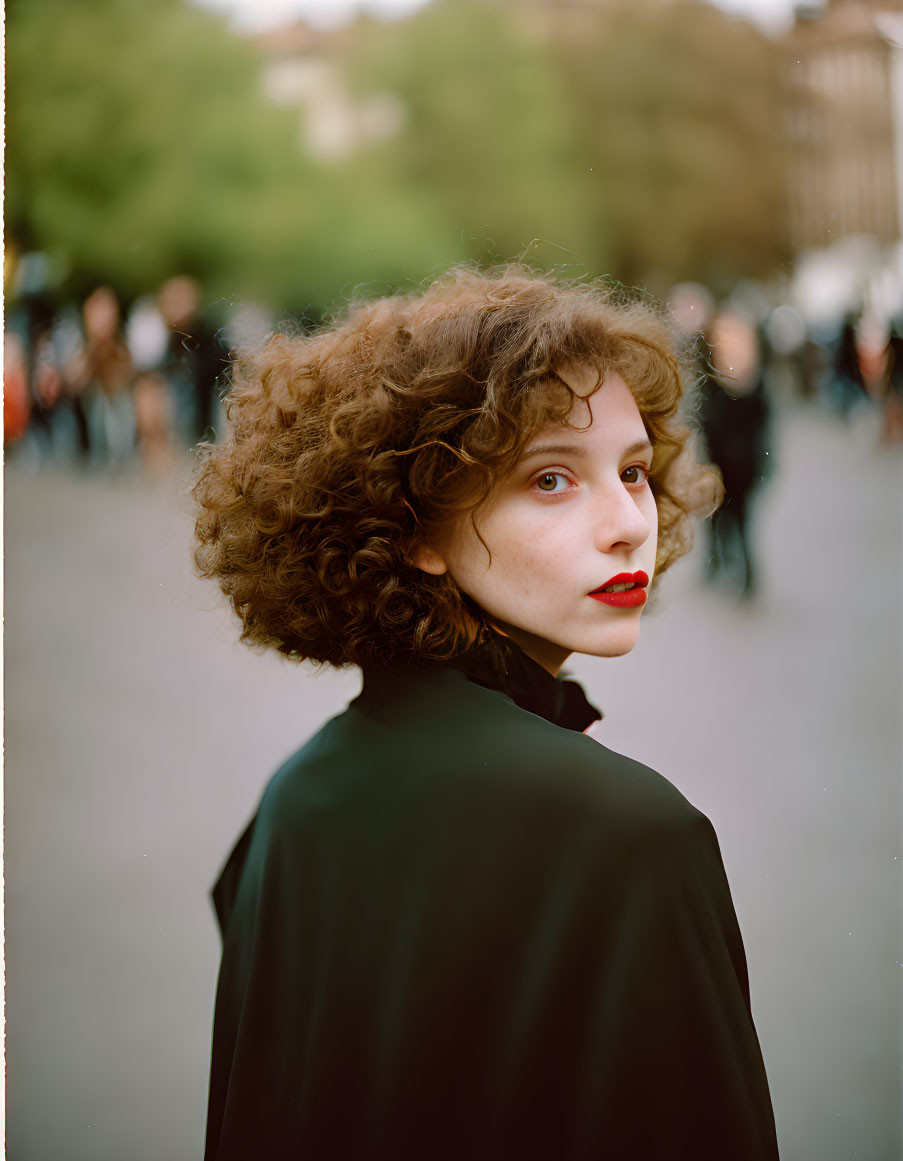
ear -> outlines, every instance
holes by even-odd
[[[448,572],[448,564],[439,551],[431,546],[420,544],[415,549],[413,555],[413,563],[420,570],[433,575],[442,575]]]

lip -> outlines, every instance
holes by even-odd
[[[593,599],[611,606],[621,608],[628,608],[639,607],[646,603],[647,596],[646,587],[649,582],[648,576],[644,571],[640,570],[634,573],[619,573],[608,580],[597,589],[588,594]],[[637,588],[617,593],[606,593],[601,590],[614,584],[634,584]]]

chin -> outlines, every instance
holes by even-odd
[[[625,655],[631,651],[637,643],[639,635],[638,628],[625,629],[622,633],[615,635],[609,635],[605,642],[600,642],[596,648],[587,648],[580,651],[592,656],[607,657],[619,657]]]
[[[636,641],[633,641],[605,652],[602,656],[613,657],[618,657],[626,655],[634,648]]]

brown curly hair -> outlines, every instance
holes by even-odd
[[[566,422],[575,394],[555,370],[577,362],[597,368],[600,380],[616,371],[631,388],[655,450],[650,482],[660,515],[656,576],[691,547],[691,514],[712,509],[718,498],[717,474],[696,463],[689,450],[690,430],[677,414],[685,384],[680,344],[662,309],[597,284],[567,284],[510,265],[491,274],[457,267],[420,293],[351,305],[338,319],[311,336],[273,335],[258,352],[237,359],[227,405],[232,434],[223,445],[203,445],[193,493],[198,506],[194,557],[200,575],[216,578],[243,624],[242,640],[295,658],[371,669],[405,659],[451,659],[487,637],[483,614],[448,577],[425,574],[412,563],[415,547],[438,536],[463,514],[474,514],[547,421]]]

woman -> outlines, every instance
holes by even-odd
[[[277,337],[238,369],[229,404],[233,432],[225,446],[206,448],[196,485],[199,569],[218,580],[242,621],[244,639],[294,657],[363,669],[363,692],[277,772],[213,892],[225,942],[214,1019],[207,1158],[403,1159],[626,1158],[761,1159],[777,1156],[767,1085],[750,1011],[743,949],[712,825],[661,776],[582,735],[599,716],[576,684],[556,678],[571,651],[615,657],[633,648],[649,586],[688,546],[689,514],[715,495],[714,476],[684,455],[690,433],[677,419],[682,377],[668,327],[650,306],[618,304],[596,286],[569,287],[511,269],[491,276],[457,270],[419,295],[361,305],[311,339]]]

